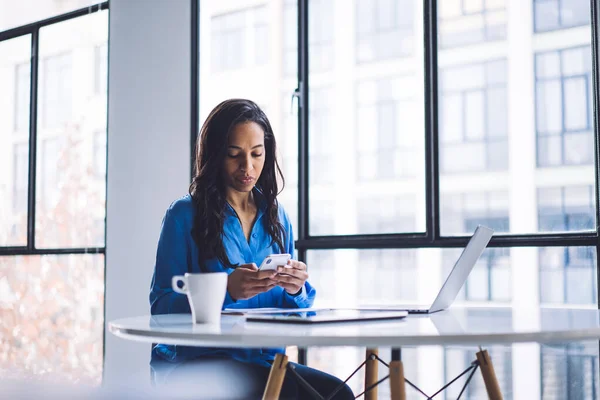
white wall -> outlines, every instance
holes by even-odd
[[[166,209],[172,201],[186,193],[190,175],[190,33],[191,13],[190,0],[110,0],[109,60],[107,226],[106,305],[105,322],[120,318],[149,314],[148,296],[161,220]],[[105,350],[104,385],[116,385],[148,382],[149,370],[150,344],[141,344],[117,338],[105,329]]]

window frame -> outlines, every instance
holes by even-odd
[[[309,100],[311,72],[309,66],[309,0],[297,0],[298,37],[297,57],[298,69],[298,86],[293,95],[297,98],[298,138],[298,226],[295,244],[299,261],[306,261],[308,250],[341,249],[404,249],[427,248],[458,248],[466,246],[471,236],[461,235],[448,236],[440,234],[440,166],[439,123],[438,52],[443,50],[438,45],[438,35],[437,0],[423,0],[424,13],[423,26],[424,53],[425,161],[425,231],[388,234],[310,235],[309,223],[310,208],[309,177]],[[525,234],[501,234],[493,236],[488,247],[563,247],[576,246],[595,247],[598,261],[600,252],[600,206],[595,208],[595,229],[590,231],[570,232],[541,232]],[[595,185],[594,192],[596,204],[600,204],[599,200],[600,154],[598,119],[600,98],[598,44],[599,40],[598,13],[600,6],[596,0],[590,0],[592,68],[592,126],[594,141],[594,167]],[[193,168],[194,150],[199,123],[198,100],[199,85],[198,40],[199,0],[192,0],[192,62],[191,69],[192,83],[198,90],[192,91],[191,172]],[[299,363],[306,363],[306,350],[299,349]],[[355,58],[354,62],[358,65],[369,62]],[[534,26],[532,34],[537,33]],[[595,286],[600,291],[600,285]]]
[[[110,4],[107,0],[94,5],[82,8],[32,23],[0,32],[0,42],[27,35],[31,35],[31,44],[29,102],[28,119],[29,125],[27,142],[29,146],[28,157],[27,198],[27,240],[25,245],[9,246],[0,246],[0,256],[58,255],[81,254],[106,254],[106,249],[105,245],[101,247],[38,248],[35,241],[36,219],[36,199],[38,144],[38,109],[39,89],[44,83],[40,81],[40,69],[44,65],[39,56],[39,33],[41,28],[108,9]]]

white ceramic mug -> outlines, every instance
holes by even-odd
[[[192,314],[192,319],[194,323],[212,324],[220,323],[221,311],[226,294],[227,282],[227,272],[214,272],[212,273],[185,273],[185,275],[172,276],[172,287],[175,292],[186,295],[189,302]],[[184,284],[181,288],[177,285],[180,281]]]

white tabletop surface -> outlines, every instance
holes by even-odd
[[[526,342],[548,343],[552,342],[600,339],[599,309],[542,308],[531,309],[471,307],[460,307],[440,312],[427,316],[409,316],[403,320],[371,322],[351,322],[309,325],[254,322],[246,321],[244,316],[223,315],[220,325],[193,325],[190,314],[179,314],[132,317],[109,322],[109,330],[117,336],[126,339],[145,342],[197,346],[238,347],[280,347],[296,345],[303,347],[328,346],[352,346],[393,347],[423,345],[475,345]]]

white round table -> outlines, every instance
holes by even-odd
[[[275,347],[294,346],[307,347],[330,346],[396,347],[422,345],[469,345],[502,344],[525,342],[564,342],[600,338],[600,312],[593,309],[545,308],[523,310],[495,307],[458,307],[426,316],[409,315],[405,320],[333,323],[309,325],[297,324],[254,322],[245,321],[245,316],[223,315],[220,325],[193,325],[190,314],[178,314],[143,316],[121,319],[109,322],[109,331],[119,337],[137,341],[178,345],[232,347]]]
[[[121,338],[144,342],[194,346],[229,347],[274,347],[297,346],[301,347],[338,346],[352,346],[367,347],[367,358],[365,378],[365,388],[377,385],[377,347],[392,347],[389,379],[393,399],[405,400],[405,379],[399,349],[404,346],[433,345],[470,345],[508,344],[524,342],[550,343],[600,339],[600,310],[594,309],[546,308],[468,307],[454,307],[448,310],[428,315],[411,315],[402,320],[331,323],[313,325],[246,321],[245,316],[223,315],[219,325],[193,325],[190,314],[142,316],[111,321],[108,325],[110,332]],[[489,398],[493,400],[502,398],[491,360],[484,349],[477,353],[476,366],[480,368]],[[265,392],[265,398],[277,398],[286,371],[287,359],[284,355],[277,354]],[[376,398],[376,390],[366,394],[365,399]]]

